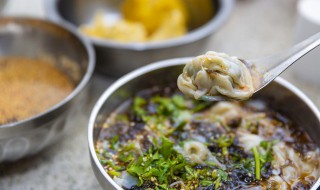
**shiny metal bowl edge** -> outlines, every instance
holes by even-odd
[[[93,73],[95,64],[95,56],[93,48],[90,43],[75,31],[71,26],[59,24],[41,19],[20,17],[2,17],[0,20],[0,56],[12,56],[33,58],[37,58],[43,54],[54,57],[63,56],[68,58],[80,67],[81,72],[79,80],[71,93],[65,98],[44,112],[23,120],[2,125],[0,125],[0,162],[9,161],[13,161],[29,155],[33,155],[52,143],[61,135],[64,130],[66,121],[69,114],[79,103],[80,99],[87,95],[86,93],[87,85]]]

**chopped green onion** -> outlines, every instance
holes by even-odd
[[[261,179],[260,172],[260,159],[259,152],[258,152],[256,147],[253,147],[252,150],[254,155],[255,165],[255,176],[257,180],[260,180]]]

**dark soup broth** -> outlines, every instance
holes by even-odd
[[[305,132],[300,129],[294,128],[290,120],[285,116],[269,108],[263,100],[256,99],[245,102],[219,102],[215,104],[190,99],[170,88],[159,90],[151,90],[140,93],[123,104],[106,118],[95,146],[98,158],[106,171],[118,185],[127,190],[146,190],[150,189],[163,190],[181,190],[252,189],[310,189],[320,175],[319,162],[319,152],[318,148]]]

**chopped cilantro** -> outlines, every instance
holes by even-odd
[[[186,164],[186,161],[182,155],[177,152],[173,149],[173,142],[163,137],[161,146],[155,148],[149,149],[146,153],[130,163],[127,168],[127,172],[132,175],[138,177],[139,181],[138,186],[142,185],[144,181],[149,180],[153,177],[155,177],[160,185],[169,185],[174,176],[182,170]]]
[[[226,172],[220,169],[218,169],[217,172],[221,178],[222,181],[227,181],[228,175]]]
[[[136,148],[135,143],[130,143],[128,144],[121,149],[118,153],[118,157],[120,161],[127,163],[131,161],[137,157],[137,152]]]
[[[153,97],[148,101],[140,97],[135,97],[132,105],[133,113],[142,119],[146,123],[151,126],[155,126],[158,131],[163,133],[159,133],[163,135],[170,134],[173,132],[181,130],[190,120],[192,116],[192,112],[187,105],[186,100],[183,96],[179,95],[174,95],[172,98],[168,97],[163,97],[157,96]],[[152,105],[156,109],[155,113],[151,113],[147,111],[148,104]],[[164,123],[169,120],[172,125],[171,130],[162,129],[167,127]]]
[[[184,97],[180,95],[175,95],[172,97],[172,101],[178,108],[183,109],[187,108],[186,103],[186,101]]]
[[[120,177],[121,173],[113,170],[111,170],[107,172],[112,176]]]
[[[215,138],[214,142],[217,143],[220,148],[224,147],[228,147],[232,145],[234,141],[234,136],[232,135],[228,135],[222,134],[224,135],[220,135],[216,140]]]
[[[110,148],[114,150],[115,149],[116,149],[118,144],[119,138],[120,137],[116,135],[112,137],[110,141]]]
[[[268,162],[272,162],[273,159],[272,150],[273,143],[271,142],[265,141],[261,141],[260,146],[262,148],[265,150],[265,154],[260,154],[260,160],[262,164],[262,166],[266,163]]]
[[[171,154],[174,150],[173,148],[174,144],[173,142],[172,142],[168,139],[164,137],[162,139],[162,145],[159,149],[159,152],[162,156],[163,154],[163,157],[167,159]]]
[[[213,140],[216,144],[217,142],[218,147],[222,149],[222,154],[225,156],[229,155],[228,154],[228,150],[227,148],[233,144],[234,140],[234,136],[232,135],[224,135],[226,134],[219,136],[218,138]]]
[[[151,99],[152,102],[157,104],[158,105],[157,109],[157,113],[160,115],[164,115],[167,116],[172,115],[175,110],[177,109],[175,105],[172,103],[172,99],[171,98],[156,96]]]
[[[146,110],[142,107],[147,104],[147,101],[143,98],[139,97],[135,97],[133,101],[133,110],[136,115],[142,118],[144,116],[147,114]]]
[[[200,183],[201,186],[209,186],[213,184],[213,181],[209,180],[202,180]]]

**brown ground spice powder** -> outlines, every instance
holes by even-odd
[[[48,61],[34,59],[13,57],[4,57],[0,59],[0,125],[25,119],[37,114],[43,112],[63,99],[74,89],[74,84],[69,80],[68,76],[61,71]]]

